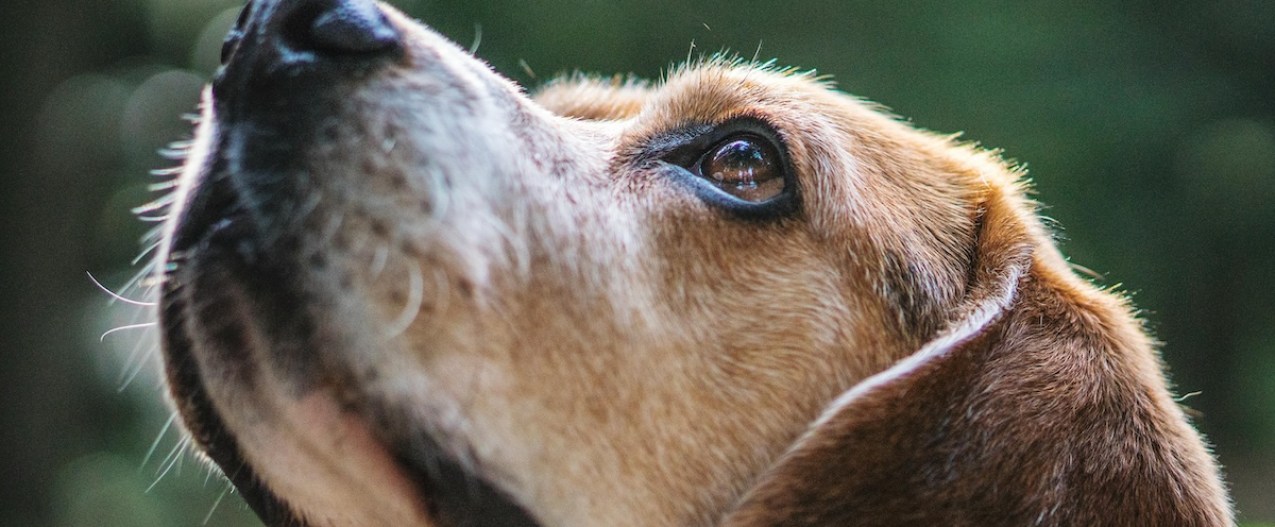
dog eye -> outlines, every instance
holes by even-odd
[[[743,220],[758,221],[778,219],[789,215],[800,209],[800,188],[781,135],[768,122],[744,116],[713,125],[707,124],[693,125],[648,138],[645,144],[663,174],[710,206]]]
[[[750,133],[727,138],[708,150],[697,164],[697,174],[727,193],[742,200],[757,203],[777,197],[784,192],[786,184],[779,152],[771,142]]]

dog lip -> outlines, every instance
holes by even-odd
[[[226,177],[220,176],[215,164],[206,176],[209,183],[192,197],[192,202],[184,209],[170,240],[167,259],[174,268],[162,283],[159,314],[165,374],[170,395],[191,437],[239,491],[248,505],[269,526],[303,527],[307,525],[288,504],[271,490],[247,461],[235,431],[229,428],[216,408],[197,358],[201,344],[194,333],[200,319],[200,307],[193,304],[190,266],[203,269],[216,268],[216,273],[201,274],[204,283],[201,289],[211,290],[214,297],[229,301],[224,289],[212,282],[244,275],[258,263],[246,244],[258,236],[257,229]],[[244,350],[220,350],[212,353],[239,353]],[[240,327],[234,331],[242,332],[248,329]],[[240,371],[252,371],[249,366]]]
[[[194,357],[194,344],[186,329],[188,310],[187,302],[183,296],[174,292],[175,284],[166,280],[160,314],[164,355],[164,367],[171,396],[190,435],[208,457],[220,467],[225,475],[238,490],[248,505],[267,525],[302,527],[307,526],[287,504],[270,490],[246,461],[234,433],[227,428],[213,405]]]
[[[359,455],[360,459],[389,459],[392,465],[385,472],[386,480],[408,484],[406,496],[417,504],[434,527],[485,527],[490,526],[539,527],[539,523],[481,475],[462,469],[461,465],[442,453],[429,438],[398,442],[387,441],[374,437],[366,423],[370,421],[358,414],[346,414],[339,426],[322,426],[323,430],[354,429],[365,437]],[[171,393],[189,432],[207,456],[217,464],[265,525],[283,527],[306,527],[310,525],[287,498],[276,493],[247,459],[237,436],[225,423],[213,404],[195,359],[196,347],[186,329],[190,312],[183,294],[166,294],[161,314],[164,331],[165,362]]]
[[[288,339],[308,341],[314,325],[295,320],[275,320],[273,304],[302,305],[279,266],[284,264],[253,249],[261,241],[254,222],[237,204],[234,191],[230,191],[182,226],[180,251],[186,256],[163,286],[161,315],[168,385],[185,424],[200,447],[216,463],[266,525],[306,527],[302,514],[310,503],[292,502],[267,483],[272,479],[249,463],[239,436],[226,423],[213,401],[196,356],[201,353],[214,355],[232,375],[244,375],[236,383],[257,384],[251,377],[265,374],[252,364],[264,355],[247,348],[247,332],[260,331],[272,345]],[[374,438],[363,443],[358,455],[373,459],[388,459],[393,468],[382,468],[386,481],[404,483],[401,495],[415,502],[434,527],[540,526],[529,514],[482,475],[462,468],[462,464],[445,455],[433,439],[423,435],[407,442]],[[309,370],[274,382],[300,382],[308,393],[325,390],[314,377],[324,375],[321,371]],[[358,422],[344,428],[366,430],[373,419],[354,414],[345,416]],[[305,318],[306,309],[285,310]],[[251,299],[244,298],[244,290],[254,291]],[[288,350],[270,350],[268,357]],[[339,427],[319,427],[331,431]]]
[[[277,326],[309,328],[313,326],[280,320],[257,320],[251,315],[290,295],[284,282],[254,275],[272,273],[269,267],[240,255],[238,237],[249,232],[241,220],[223,219],[201,228],[188,252],[193,256],[164,283],[160,316],[168,386],[185,425],[200,449],[217,464],[262,521],[268,526],[307,527],[316,502],[287,492],[297,480],[279,482],[270,465],[254,466],[254,460],[274,459],[309,450],[295,447],[288,424],[276,421],[266,428],[236,429],[230,425],[236,419],[223,413],[226,401],[215,401],[218,385],[223,396],[227,387],[242,394],[254,393],[267,381],[288,393],[299,388],[302,394],[296,400],[279,398],[268,390],[251,397],[261,402],[261,411],[286,419],[314,419],[326,425],[315,427],[334,435],[320,437],[320,446],[331,446],[326,440],[336,438],[352,459],[380,461],[377,477],[384,476],[388,487],[398,488],[412,508],[424,509],[425,499],[379,440],[374,439],[357,414],[336,410],[339,406],[314,369],[286,378],[265,379],[272,368],[261,368],[260,360],[271,357],[250,343],[283,341],[308,337],[280,331]],[[248,281],[274,283],[277,288],[249,287]],[[220,377],[212,382],[208,377],[210,363]],[[261,441],[270,436],[282,437],[283,441]],[[254,291],[254,298],[244,296],[246,290]]]
[[[438,527],[541,527],[526,509],[482,474],[481,470],[468,469],[452,457],[442,452],[434,440],[427,435],[410,441],[401,441],[389,447],[400,467],[416,486],[419,495],[425,499],[428,513]]]

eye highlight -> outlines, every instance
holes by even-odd
[[[753,134],[745,133],[728,137],[708,150],[695,166],[696,173],[728,194],[745,201],[758,203],[780,196],[786,188],[786,180],[779,151],[771,142]]]

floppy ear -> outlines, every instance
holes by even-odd
[[[914,354],[841,394],[742,499],[722,524],[729,527],[820,525],[1121,525],[1230,525],[1230,510],[1213,461],[1167,391],[1154,350],[1122,300],[1073,277],[1017,191],[991,191],[976,239],[976,259],[966,296],[949,327]]]

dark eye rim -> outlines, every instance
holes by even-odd
[[[659,158],[670,179],[690,191],[707,204],[745,220],[762,221],[791,216],[799,209],[800,195],[795,173],[787,147],[774,127],[762,120],[754,117],[738,117],[713,126],[699,126],[676,135],[678,145],[667,149]],[[732,195],[699,173],[699,167],[703,159],[719,146],[727,142],[743,137],[758,138],[767,142],[779,155],[778,165],[785,186],[781,193],[764,201],[752,202]]]

